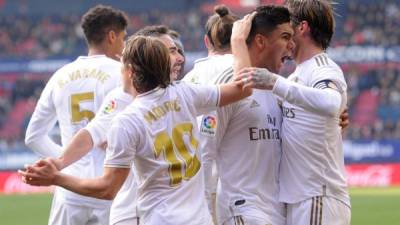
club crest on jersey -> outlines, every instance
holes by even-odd
[[[108,102],[108,103],[103,110],[104,115],[105,114],[109,114],[115,111],[115,110],[117,106],[117,104],[115,100],[112,100]]]
[[[217,125],[217,120],[215,116],[209,115],[204,117],[203,118],[201,124],[200,131],[203,135],[208,136],[214,137],[216,133]]]

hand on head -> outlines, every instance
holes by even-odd
[[[256,13],[257,12],[253,12],[253,13],[245,15],[242,19],[235,21],[232,28],[232,32],[231,39],[235,39],[237,38],[246,40],[249,35],[250,32],[253,19],[255,17]]]
[[[43,159],[39,160],[33,164],[31,164],[25,165],[25,170],[18,170],[18,172],[21,176],[22,181],[25,183],[36,186],[49,186],[55,184],[55,178],[57,174],[59,171],[55,163],[55,159],[51,158],[45,158],[47,159]]]

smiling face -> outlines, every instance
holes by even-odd
[[[270,33],[266,36],[264,36],[265,40],[265,45],[264,49],[261,53],[261,57],[264,61],[264,67],[271,71],[271,72],[278,73],[280,69],[281,69],[283,65],[285,60],[292,57],[292,52],[295,46],[293,39],[294,32],[292,26],[288,23],[284,23],[279,25]]]
[[[175,80],[178,78],[182,64],[183,64],[184,60],[183,56],[180,53],[179,55],[178,49],[173,40],[169,35],[165,34],[160,37],[159,38],[160,41],[168,48],[171,60],[171,80]]]

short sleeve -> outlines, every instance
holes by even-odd
[[[95,117],[93,119],[85,128],[90,134],[93,140],[94,146],[101,144],[106,141],[108,128],[110,127],[112,119],[120,112],[124,110],[128,104],[133,101],[133,97],[129,94],[125,93],[121,90],[117,89],[117,90],[111,92],[107,95]]]
[[[184,86],[185,84],[185,91],[189,98],[189,103],[193,104],[197,112],[197,116],[201,115],[216,109],[219,103],[220,97],[220,91],[218,86],[216,85],[209,85],[195,84],[183,83]]]
[[[107,146],[106,156],[104,164],[107,167],[130,168],[133,162],[135,155],[136,151],[137,139],[138,133],[134,126],[129,126],[130,130],[128,131],[126,126],[123,125],[127,122],[124,122],[118,119],[112,122],[111,128],[107,136],[108,148]]]

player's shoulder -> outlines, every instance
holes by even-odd
[[[306,62],[306,68],[312,70],[334,70],[341,73],[342,71],[340,67],[325,53],[323,53],[321,54],[315,55],[315,56],[308,60],[308,62]]]
[[[124,108],[121,112],[120,112],[116,114],[112,121],[112,123],[118,126],[125,127],[128,129],[132,129],[132,127],[137,127],[140,123],[141,125],[141,120],[138,115],[138,111],[137,107],[133,106],[135,104],[131,104]]]
[[[327,76],[333,78],[344,79],[344,77],[342,69],[325,53],[321,54],[319,54],[313,57],[306,62],[302,65],[301,65],[304,69],[303,68],[302,74],[307,74],[308,77],[312,79],[315,77]]]
[[[231,65],[224,69],[217,75],[215,77],[212,82],[214,84],[223,84],[227,83],[232,80],[234,72],[233,66]]]
[[[134,97],[130,94],[127,93],[123,91],[122,87],[117,87],[110,91],[106,96],[103,102],[102,107],[100,110],[102,114],[111,114],[122,111],[128,105],[133,101]]]

